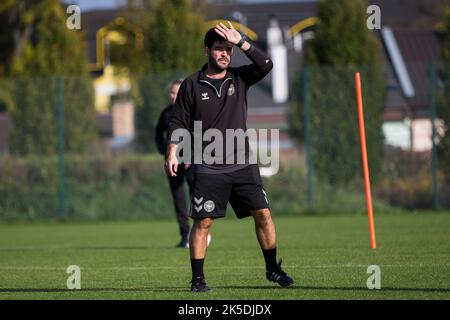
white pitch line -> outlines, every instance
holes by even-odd
[[[130,267],[126,266],[120,267],[84,267],[80,266],[80,270],[124,271],[131,271],[162,270],[168,270],[175,269],[173,270],[189,269],[188,265],[184,266],[157,266],[135,267]],[[290,265],[286,265],[286,268],[295,269],[328,269],[351,268],[367,268],[369,265],[353,265],[346,264],[342,265],[308,265],[304,266]],[[34,270],[53,271],[66,270],[67,267],[32,266],[0,266],[0,270],[13,270],[21,271]],[[414,265],[379,265],[380,267],[397,268],[412,268],[435,267],[450,267],[450,264],[418,264]],[[258,266],[209,266],[208,269],[264,269],[264,267]]]

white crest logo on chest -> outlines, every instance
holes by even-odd
[[[227,95],[230,96],[234,94],[235,90],[235,88],[233,84],[230,84],[229,89],[228,87]]]
[[[211,97],[209,97],[207,92],[203,93],[202,94],[202,100],[207,100]]]

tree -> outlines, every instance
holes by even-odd
[[[382,114],[384,102],[384,81],[378,55],[380,48],[372,33],[366,26],[366,13],[367,3],[363,0],[347,1],[321,0],[318,5],[318,13],[319,23],[315,29],[315,38],[306,42],[303,63],[309,75],[312,145],[313,151],[313,165],[318,176],[333,184],[344,184],[353,181],[356,174],[361,173],[361,155],[358,128],[354,76],[355,71],[360,71],[362,75],[364,105],[369,161],[372,176],[376,177],[380,167],[383,141],[382,130]],[[298,88],[290,102],[288,114],[291,135],[300,143],[304,142],[303,102],[304,94],[302,87],[304,79],[302,75],[294,87]]]
[[[154,138],[154,130],[160,111],[168,102],[168,85],[170,81],[193,72],[194,70],[199,69],[204,62],[203,49],[203,37],[206,31],[204,20],[200,8],[202,7],[200,2],[194,2],[190,0],[167,0],[156,2],[152,16],[144,32],[146,38],[145,47],[145,54],[144,75],[137,77],[136,81],[139,89],[139,96],[137,100],[137,115],[136,122],[138,143],[142,151],[155,151]]]
[[[441,72],[441,76],[443,85],[441,92],[438,113],[439,117],[444,121],[444,134],[438,145],[440,162],[439,166],[443,170],[447,183],[450,184],[450,106],[450,35],[450,8],[447,7],[445,19],[444,37],[442,57],[443,61],[443,67]]]
[[[88,150],[94,135],[93,89],[89,74],[86,48],[80,31],[70,30],[66,27],[67,16],[59,0],[42,0],[36,1],[10,0],[0,7],[1,25],[1,34],[10,34],[1,39],[0,44],[2,51],[0,72],[14,79],[14,88],[13,92],[14,106],[10,112],[13,120],[13,130],[10,138],[11,152],[22,155],[30,154],[51,155],[58,151],[58,136],[56,114],[56,79],[61,79],[62,88],[61,93],[64,101],[65,117],[65,140],[66,150],[70,152],[80,152]]]

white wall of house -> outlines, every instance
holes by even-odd
[[[113,137],[134,137],[135,133],[134,120],[134,109],[133,104],[129,101],[122,102],[116,102],[112,107],[112,113]]]
[[[382,128],[385,139],[385,144],[392,146],[399,147],[404,150],[410,150],[416,152],[424,152],[432,150],[432,130],[430,118],[422,118],[424,119],[419,119],[400,121],[388,121],[383,124]],[[438,135],[442,135],[444,132],[444,125],[442,120],[438,119],[436,121],[436,128]]]
[[[406,121],[391,121],[383,123],[382,128],[383,134],[385,138],[385,144],[396,147],[406,150],[410,150],[411,146],[411,135],[410,124]]]
[[[421,152],[424,151],[428,151],[432,149],[432,128],[430,119],[426,118],[424,119],[416,119],[412,122],[413,138],[413,151]],[[443,134],[443,121],[439,119],[436,122],[436,129],[438,134]]]

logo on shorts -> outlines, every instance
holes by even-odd
[[[235,88],[233,84],[230,84],[229,89],[228,87],[227,95],[230,96],[234,94],[235,90]]]
[[[194,208],[195,209],[197,213],[201,211],[202,207],[201,202],[202,204],[203,198],[203,197],[198,198],[194,197],[194,203],[195,201]]]
[[[204,210],[209,213],[213,211],[215,209],[215,205],[213,201],[209,200],[205,202],[203,208],[204,206]]]
[[[263,192],[266,203],[268,204],[268,201],[266,192],[263,188],[262,191]]]

